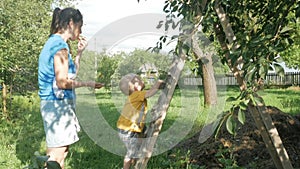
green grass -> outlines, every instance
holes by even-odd
[[[300,92],[299,88],[288,88],[286,89],[267,89],[263,91],[260,91],[259,93],[264,99],[266,105],[274,106],[278,108],[284,112],[288,113],[292,115],[295,115],[300,113],[300,107],[299,102],[300,104],[300,98],[299,96]]]
[[[9,105],[10,120],[1,119],[0,126],[0,169],[21,169],[29,165],[36,151],[43,155],[45,154],[45,137],[39,109],[39,99],[35,93],[31,97],[15,96]],[[66,169],[96,169],[109,168],[107,169],[121,168],[123,159],[122,155],[115,153],[101,147],[101,144],[90,137],[90,133],[86,132],[84,126],[91,125],[95,130],[94,135],[108,129],[101,126],[104,122],[107,122],[107,127],[116,130],[116,122],[119,116],[119,110],[121,109],[124,99],[120,93],[106,91],[101,89],[96,93],[96,105],[99,109],[103,119],[98,121],[88,114],[93,110],[87,109],[93,106],[89,103],[95,100],[83,99],[84,103],[83,110],[78,109],[79,120],[83,123],[83,127],[84,131],[80,132],[80,141],[71,146],[69,155],[66,162]],[[162,130],[161,134],[166,133],[179,126],[188,126],[192,124],[192,127],[187,130],[183,127],[173,131],[174,137],[181,134],[189,134],[180,139],[187,138],[200,130],[204,123],[207,123],[214,119],[215,113],[223,110],[228,106],[224,101],[227,96],[236,96],[238,93],[238,88],[234,87],[219,89],[219,98],[220,106],[212,110],[207,110],[203,109],[203,92],[197,89],[185,90],[176,90],[169,108]],[[294,115],[300,113],[299,96],[300,90],[284,89],[266,89],[258,93],[264,98],[266,105],[275,106],[283,111]],[[187,163],[189,158],[188,152],[181,152],[173,149],[152,157],[148,164],[148,168],[177,168],[182,165],[186,168],[202,168],[198,166],[192,166]],[[149,100],[149,109],[155,104],[158,98],[158,95]],[[117,142],[111,140],[115,147],[118,148]],[[87,98],[93,98],[93,95],[87,95]],[[100,140],[107,136],[99,136]],[[80,117],[86,117],[83,121]],[[111,133],[113,136],[117,133]],[[173,140],[166,140],[171,142]]]
[[[19,96],[13,97],[13,101],[7,105],[12,105],[9,107],[10,111],[10,121],[6,121],[5,119],[1,119],[0,128],[0,140],[1,138],[0,147],[1,151],[0,158],[0,169],[8,168],[7,169],[17,168],[21,168],[30,162],[31,158],[35,151],[45,151],[44,146],[42,141],[44,138],[44,131],[43,131],[41,118],[38,110],[39,102],[36,95],[31,96],[33,97],[25,97]]]

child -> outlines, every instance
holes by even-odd
[[[134,162],[134,158],[136,160],[138,151],[142,143],[139,140],[139,134],[144,133],[145,125],[145,119],[147,111],[147,98],[152,96],[162,87],[164,82],[162,80],[158,80],[149,90],[143,90],[145,86],[144,83],[138,75],[134,74],[128,74],[121,78],[119,85],[120,89],[124,94],[128,96],[120,116],[118,120],[117,125],[119,136],[124,143],[127,149],[127,152],[124,159],[123,165],[123,169],[129,169]]]

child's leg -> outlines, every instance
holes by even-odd
[[[125,145],[127,150],[123,163],[123,169],[130,169],[130,167],[134,165],[135,159],[136,157],[137,159],[137,153],[139,149],[138,138],[138,134],[133,132],[125,132],[121,130],[119,130],[119,135],[121,139]]]

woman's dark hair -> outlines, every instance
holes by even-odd
[[[82,25],[83,19],[81,12],[78,9],[70,8],[71,7],[60,10],[62,9],[58,8],[54,8],[56,9],[53,11],[52,21],[50,31],[50,35],[56,33],[61,30],[66,29],[68,25],[71,20],[76,24],[81,22]]]

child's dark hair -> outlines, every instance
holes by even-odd
[[[71,8],[69,7],[64,9],[56,8],[53,12],[52,21],[50,31],[50,35],[53,34],[57,33],[60,30],[66,29],[68,25],[71,20],[76,24],[77,23],[83,22],[83,18],[81,12],[77,9]]]

